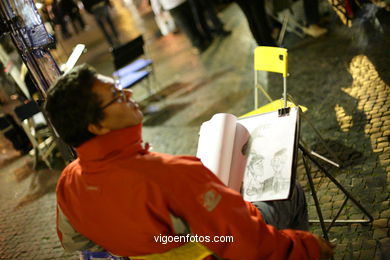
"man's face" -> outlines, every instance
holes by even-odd
[[[248,166],[251,174],[256,175],[263,175],[264,173],[264,169],[265,157],[260,154],[254,153],[250,155],[252,156],[251,157]]]
[[[115,81],[111,78],[98,74],[92,89],[93,92],[98,95],[102,102],[102,106],[104,114],[104,119],[99,122],[101,126],[109,130],[120,129],[136,125],[142,122],[143,116],[142,112],[139,109],[138,104],[131,100],[132,92],[129,90],[124,90],[125,96],[117,98],[120,94],[120,90],[115,87]]]

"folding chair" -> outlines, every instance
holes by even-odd
[[[259,83],[258,85],[258,71],[263,71],[274,72],[279,73],[283,75],[283,91],[284,107],[287,107],[287,78],[288,60],[287,49],[283,48],[275,47],[264,46],[260,46],[255,48],[254,55],[254,109],[258,109],[258,89],[262,92],[268,100],[269,102],[273,102],[272,98],[269,95]]]
[[[152,71],[152,60],[147,58],[140,58],[141,56],[145,56],[144,43],[145,45],[142,35],[118,47],[112,48],[112,53],[114,61],[114,66],[116,70],[113,74],[119,81],[122,88],[128,88],[132,87],[136,84],[144,79],[148,78]],[[150,96],[152,93],[150,86],[149,87],[150,82],[149,81],[145,88]]]
[[[56,144],[47,126],[47,122],[45,120],[43,115],[38,106],[33,100],[29,102],[17,107],[14,110],[18,118],[20,119],[22,127],[30,141],[33,147],[35,159],[34,168],[36,167],[39,160],[41,160],[45,163],[48,168],[51,168],[50,158],[51,158],[53,151],[56,146]]]
[[[1,115],[0,113],[0,131],[12,144],[15,149],[21,151],[22,153],[26,153],[30,151],[32,147],[32,145],[29,140],[24,131],[16,122],[11,115],[2,113]]]

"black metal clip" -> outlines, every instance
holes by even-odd
[[[280,117],[284,116],[289,115],[290,109],[290,107],[286,107],[284,108],[278,109],[278,116]]]

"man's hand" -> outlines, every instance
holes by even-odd
[[[327,259],[333,256],[334,252],[333,251],[333,247],[334,249],[336,245],[325,240],[322,237],[315,235],[314,236],[316,239],[320,249],[320,259]]]

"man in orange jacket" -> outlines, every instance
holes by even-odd
[[[57,183],[57,229],[60,240],[65,248],[71,250],[106,250],[116,255],[140,259],[160,256],[165,259],[264,259],[322,259],[333,255],[332,245],[321,238],[306,231],[289,229],[279,230],[270,224],[284,228],[298,227],[307,222],[306,208],[302,191],[296,187],[292,201],[265,203],[256,202],[257,208],[251,203],[244,201],[240,194],[228,188],[195,157],[189,156],[176,156],[148,151],[148,145],[142,142],[141,133],[143,116],[136,103],[131,100],[132,92],[118,89],[113,79],[99,74],[89,67],[85,65],[77,67],[67,74],[59,78],[49,91],[46,106],[50,119],[63,140],[77,149],[78,158],[66,167]]]

